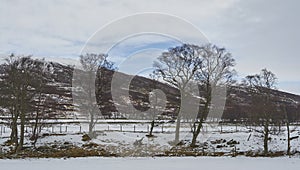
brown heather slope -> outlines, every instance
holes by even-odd
[[[174,119],[179,111],[181,101],[180,98],[180,94],[179,90],[169,85],[146,78],[145,77],[129,75],[115,71],[108,70],[103,68],[98,71],[105,76],[103,76],[102,80],[96,78],[96,85],[103,88],[96,88],[97,101],[100,107],[100,109],[104,117],[108,118],[119,117],[126,117],[137,110],[145,112],[149,109],[149,92],[155,89],[160,89],[165,93],[167,100],[167,105],[162,114]],[[244,120],[251,117],[252,108],[250,95],[245,88],[238,86],[232,86],[227,88],[227,98],[224,111],[222,114],[222,118],[228,121],[240,120]],[[69,90],[69,92],[59,97],[69,101],[65,104],[68,105],[72,102],[71,91],[73,71],[73,67],[59,64],[51,61],[50,63],[54,69],[51,75],[47,75],[58,85],[56,86]],[[273,90],[271,95],[276,96],[276,100],[272,101],[278,104],[282,104],[286,106],[286,110],[291,121],[296,121],[300,120],[300,96],[280,91]],[[114,90],[118,97],[118,101],[113,100],[111,92],[111,84],[113,75],[118,73],[119,83]],[[0,75],[5,75],[3,65],[0,65]],[[125,86],[123,82],[127,82],[131,80],[129,88]],[[135,109],[128,107],[129,103],[133,105]],[[4,91],[0,91],[0,97],[3,96]],[[278,108],[278,115],[283,113]],[[56,90],[61,88],[48,89],[51,91]],[[57,105],[62,105],[58,99],[57,101]],[[1,108],[0,110],[0,114],[5,114]],[[3,107],[0,101],[0,107]],[[59,90],[56,94],[60,94]],[[0,80],[0,82],[4,80]]]

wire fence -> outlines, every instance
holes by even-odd
[[[149,133],[152,126],[148,123],[125,123],[127,124],[121,123],[105,124],[96,124],[93,129],[93,131],[116,132],[142,133]],[[42,133],[51,133],[70,134],[83,133],[87,133],[89,128],[87,123],[73,124],[59,123],[61,124],[55,123],[57,124],[44,124],[40,126],[37,130]],[[249,127],[244,125],[238,124],[228,124],[208,123],[204,123],[200,132],[205,133],[217,132],[222,133],[232,133],[243,132],[256,131],[262,127],[255,126]],[[171,124],[166,124],[162,123],[154,126],[153,129],[153,133],[175,133],[176,128],[175,123]],[[0,135],[1,137],[9,135],[11,131],[10,127],[4,124],[0,124]],[[192,132],[192,128],[190,124],[184,123],[179,130],[182,132]],[[34,126],[30,125],[25,125],[25,133],[32,133],[34,130]]]

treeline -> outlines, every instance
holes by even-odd
[[[233,86],[229,88],[227,94],[228,94],[226,102],[226,107],[222,116],[223,122],[232,123],[253,124],[257,121],[257,117],[255,114],[258,108],[262,108],[261,105],[265,104],[259,98],[252,96],[248,88],[240,84],[240,86]],[[293,123],[298,123],[300,120],[300,106],[299,102],[300,100],[300,96],[280,91],[275,89],[270,91],[272,97],[271,101],[273,106],[270,115],[274,120],[278,121],[282,121],[286,118]]]
[[[3,115],[11,117],[8,122],[11,129],[10,143],[16,146],[14,151],[18,151],[22,149],[24,144],[25,126],[31,126],[33,130],[30,139],[34,145],[35,144],[39,135],[41,129],[45,120],[64,116],[69,111],[73,111],[72,95],[71,92],[70,82],[62,81],[60,80],[62,75],[67,73],[63,72],[59,73],[56,67],[54,71],[54,63],[43,61],[45,60],[32,59],[31,56],[16,56],[13,54],[6,58],[5,63],[1,65],[0,86],[0,103],[2,112],[7,113]]]

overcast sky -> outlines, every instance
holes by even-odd
[[[265,67],[274,72],[277,76],[279,80],[279,89],[295,93],[300,94],[300,60],[298,49],[300,49],[300,24],[299,22],[300,10],[299,11],[300,1],[294,0],[250,0],[184,0],[180,1],[168,0],[161,1],[157,0],[130,0],[124,1],[100,0],[79,1],[79,0],[26,1],[8,0],[0,0],[0,56],[5,56],[11,53],[39,56],[40,57],[52,57],[57,61],[59,60],[67,62],[66,58],[76,58],[80,53],[86,41],[100,28],[109,23],[119,18],[138,13],[147,12],[160,12],[176,16],[186,20],[194,25],[208,38],[210,42],[219,46],[226,47],[233,55],[237,62],[236,69],[241,77],[250,74],[257,73],[261,69]],[[172,45],[177,43],[168,43]]]

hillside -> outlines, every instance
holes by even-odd
[[[165,93],[167,101],[166,109],[163,110],[163,115],[169,118],[175,117],[179,110],[180,104],[180,94],[179,90],[166,84],[143,77],[129,75],[115,71],[105,69],[101,69],[98,73],[104,75],[105,78],[101,80],[97,79],[96,84],[101,84],[102,89],[98,88],[96,91],[97,97],[97,101],[100,106],[103,116],[109,118],[121,118],[130,117],[136,109],[137,111],[146,112],[149,108],[149,93],[154,89],[160,89]],[[55,88],[45,90],[58,95],[59,97],[51,96],[54,98],[58,105],[65,105],[64,108],[69,107],[72,102],[71,90],[72,82],[72,77],[73,67],[62,65],[54,62],[50,62],[52,72],[49,76],[48,79],[52,80],[52,85],[53,83]],[[247,119],[251,114],[251,100],[250,96],[245,88],[237,86],[234,86],[227,88],[227,98],[224,112],[222,118],[230,121]],[[271,94],[278,97],[275,103],[284,104],[286,105],[286,109],[290,120],[295,121],[300,119],[300,96],[284,92],[273,90]],[[118,94],[118,99],[113,100],[111,92],[111,82],[114,74],[117,74],[120,82],[114,89],[115,93]],[[0,65],[0,74],[5,76],[4,66]],[[126,82],[130,83],[129,90],[126,86]],[[67,109],[60,109],[65,112],[73,110]],[[64,93],[60,93],[60,89],[65,89]],[[133,105],[135,109],[130,108],[129,104]],[[64,104],[60,103],[64,100]],[[1,93],[5,93],[2,90]],[[116,107],[117,104],[118,110]]]

